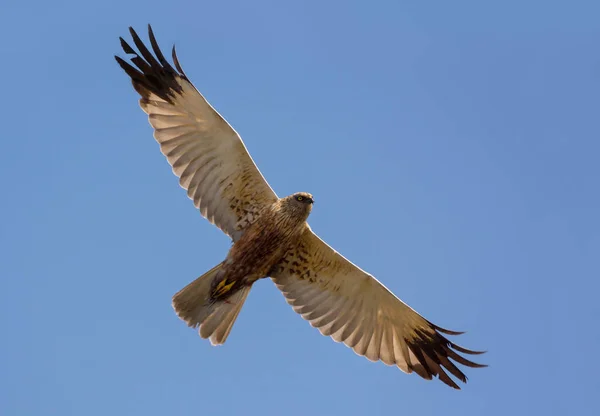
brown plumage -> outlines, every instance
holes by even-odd
[[[155,131],[154,136],[180,182],[202,215],[232,238],[233,244],[225,260],[174,295],[173,306],[179,317],[192,327],[199,327],[199,334],[216,346],[225,342],[254,282],[270,276],[292,307],[323,334],[345,344],[370,360],[393,365],[408,373],[415,372],[427,380],[437,375],[448,386],[460,388],[447,372],[466,383],[466,377],[453,361],[468,367],[483,367],[458,354],[481,354],[453,344],[441,334],[456,335],[461,333],[443,329],[429,322],[394,295],[378,281],[343,257],[314,234],[306,222],[313,205],[312,194],[298,193],[279,199],[256,167],[237,132],[217,113],[191,83],[183,71],[173,48],[174,69],[164,58],[149,26],[149,36],[154,56],[130,27],[130,31],[139,54],[121,38],[121,45],[135,66],[118,57],[117,62],[131,78],[134,88],[141,95],[140,104]]]
[[[242,286],[250,286],[257,280],[267,276],[272,267],[278,263],[289,248],[295,244],[305,230],[304,226],[312,207],[312,195],[305,193],[299,193],[288,197],[278,200],[260,212],[255,222],[248,226],[244,233],[231,248],[223,265],[219,278],[213,282],[213,287],[217,287],[221,281],[235,282],[232,288],[224,295],[228,295],[235,289]],[[220,298],[213,295],[213,299]],[[303,201],[297,201],[299,197]]]

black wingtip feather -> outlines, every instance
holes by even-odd
[[[461,390],[461,389],[456,382],[450,378],[446,372],[440,367],[439,372],[439,376],[438,374],[439,379],[447,385],[457,390]]]
[[[149,37],[152,48],[154,52],[161,64],[169,70],[174,71],[172,67],[168,61],[167,61],[159,47],[150,24],[148,24],[148,29]]]
[[[188,79],[187,78],[180,64],[177,56],[176,49],[175,45],[173,45],[172,52],[172,57],[176,68],[182,76],[186,79]]]
[[[447,335],[451,335],[455,336],[457,335],[461,335],[465,333],[464,331],[454,331],[443,328],[432,323],[428,321],[426,322],[438,331],[443,333]]]
[[[121,37],[119,37],[121,45],[123,49],[126,54],[136,54],[135,50]]]
[[[136,46],[144,58],[151,67],[157,70],[161,70],[161,66],[139,37],[133,28],[130,27],[130,32]]]
[[[134,80],[143,77],[143,74],[127,62],[118,56],[115,55],[115,58],[118,63],[125,72]]]
[[[422,377],[426,379],[430,379],[436,375],[441,381],[453,388],[460,389],[445,371],[447,371],[465,384],[467,381],[467,377],[450,359],[462,365],[473,368],[481,368],[486,367],[486,365],[475,363],[458,354],[458,352],[465,354],[480,354],[484,352],[468,350],[451,342],[442,335],[441,332],[456,334],[456,331],[443,331],[434,324],[429,323],[429,326],[415,330],[413,337],[405,340],[409,348],[418,362],[412,363],[409,367]]]
[[[181,84],[182,80],[188,81],[175,55],[176,71],[165,58],[160,49],[153,32],[151,25],[148,25],[148,32],[151,46],[156,58],[149,50],[132,27],[129,27],[129,31],[136,47],[139,53],[132,47],[121,37],[119,39],[123,50],[127,55],[136,55],[130,59],[130,63],[118,57],[115,58],[123,70],[130,76],[134,86],[143,99],[148,99],[151,93],[168,102],[172,103],[177,94],[181,94],[184,91]]]
[[[480,355],[485,353],[488,351],[476,351],[467,349],[458,345],[454,343],[450,342],[450,344],[452,347],[454,349],[462,353],[472,355]]]
[[[485,365],[476,363],[469,360],[461,356],[451,349],[447,348],[446,350],[447,356],[455,361],[460,364],[468,367],[475,368],[483,368],[487,366]]]

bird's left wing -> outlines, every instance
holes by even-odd
[[[272,269],[270,275],[293,309],[324,335],[330,336],[337,342],[342,342],[353,349],[356,353],[374,361],[380,360],[389,365],[395,365],[407,373],[415,372],[427,380],[437,375],[441,381],[454,388],[459,389],[458,385],[447,375],[446,370],[465,383],[467,377],[450,359],[469,367],[484,367],[466,359],[457,353],[476,354],[481,353],[463,348],[449,341],[442,334],[457,335],[461,333],[443,329],[431,323],[399,299],[377,280],[350,262],[325,243],[307,226],[296,249],[288,252],[282,261]]]
[[[134,87],[141,96],[140,104],[154,130],[154,136],[182,186],[201,214],[236,241],[264,207],[277,201],[277,197],[255,165],[239,135],[213,108],[191,83],[180,66],[173,48],[174,69],[164,57],[149,25],[149,38],[155,57],[146,47],[131,27],[130,32],[139,54],[121,37],[121,44],[125,53],[135,55],[131,60],[134,66],[119,57],[115,57],[119,64],[131,78]]]

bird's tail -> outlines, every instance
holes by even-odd
[[[229,297],[223,296],[232,285],[219,285],[215,288],[219,295],[216,301],[213,296],[213,283],[219,276],[222,265],[221,263],[189,284],[173,296],[172,304],[178,316],[190,326],[195,328],[200,326],[199,333],[202,338],[209,338],[212,345],[219,345],[225,342],[250,290],[251,286],[244,286],[233,292]]]

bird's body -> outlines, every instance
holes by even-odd
[[[415,372],[427,380],[436,376],[448,386],[459,388],[446,371],[466,383],[466,377],[454,362],[470,367],[482,367],[459,354],[481,354],[455,345],[441,334],[458,335],[428,321],[400,300],[376,279],[346,259],[329,246],[314,233],[306,221],[312,209],[313,199],[311,194],[298,193],[279,199],[253,162],[237,132],[217,113],[191,83],[183,71],[173,48],[174,69],[163,55],[149,27],[149,35],[154,56],[146,47],[132,28],[129,29],[139,53],[121,38],[121,45],[126,53],[135,55],[131,60],[135,67],[117,56],[117,61],[131,78],[134,88],[141,96],[140,105],[147,114],[156,139],[179,181],[202,215],[231,237],[233,244],[224,261],[186,286],[173,297],[173,306],[178,316],[216,346],[225,342],[254,282],[269,276],[282,292],[291,306],[323,334],[343,343],[368,359],[396,366],[406,373]]]
[[[306,229],[306,220],[310,212],[311,204],[298,203],[292,198],[288,197],[277,201],[261,211],[253,223],[249,225],[244,234],[232,246],[223,264],[220,279],[230,282],[236,282],[234,286],[243,285],[249,286],[259,279],[267,277],[272,268],[279,263],[291,246],[292,248]],[[215,283],[218,287],[219,278]]]
[[[174,296],[173,305],[179,317],[192,326],[201,326],[200,333],[209,338],[213,344],[220,344],[225,341],[252,285],[259,279],[268,277],[276,266],[283,262],[287,253],[296,247],[303,234],[308,231],[307,219],[312,207],[312,195],[305,193],[299,193],[277,200],[255,214],[240,238],[234,242],[225,260],[218,266],[196,280]],[[219,320],[210,325],[202,327],[203,321],[216,311],[222,313]]]

